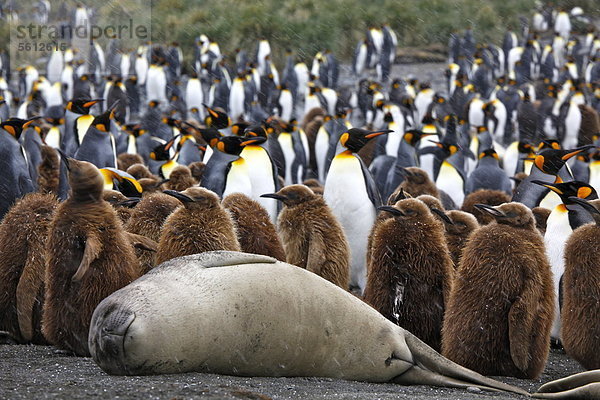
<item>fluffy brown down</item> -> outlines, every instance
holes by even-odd
[[[440,350],[442,324],[445,307],[452,283],[454,271],[451,259],[444,236],[444,229],[440,221],[433,215],[422,201],[415,199],[405,199],[396,203],[394,207],[403,212],[404,216],[395,215],[381,222],[374,232],[364,300],[391,321],[408,330],[436,350]]]
[[[434,182],[429,177],[426,171],[416,167],[410,167],[405,169],[408,171],[404,181],[398,186],[413,197],[415,197],[426,194],[440,199],[440,194]]]
[[[496,206],[501,204],[510,202],[511,200],[510,196],[503,191],[484,189],[480,189],[471,193],[465,197],[461,210],[470,213],[476,217],[479,224],[481,225],[485,225],[495,220],[490,214],[483,212],[475,207],[473,206],[476,204],[484,204],[492,206]]]
[[[242,251],[248,253],[266,255],[285,262],[286,258],[283,247],[275,228],[267,212],[260,204],[249,197],[241,193],[234,193],[225,197],[222,202],[222,206],[229,211],[233,219],[236,229],[238,239]]]
[[[102,197],[103,179],[97,168],[90,163],[69,159],[70,168],[69,179],[71,190],[69,198],[59,205],[50,226],[50,233],[47,245],[46,275],[46,288],[42,327],[42,331],[47,340],[58,347],[82,356],[89,356],[88,344],[87,340],[91,316],[98,303],[112,293],[141,276],[141,269],[128,238],[114,210]]]
[[[118,155],[117,160],[118,169],[123,171],[127,171],[130,166],[137,164],[142,164],[144,163],[143,159],[140,155],[136,154],[126,153],[122,153]]]
[[[154,175],[150,172],[150,171],[144,164],[140,163],[138,164],[134,164],[127,168],[126,172],[133,176],[134,178],[138,180],[144,178],[152,178],[157,179],[159,178]]]
[[[304,185],[290,185],[277,192],[288,199],[284,201],[284,207],[278,217],[278,230],[283,243],[288,263],[304,268],[335,284],[343,289],[348,290],[349,278],[350,249],[343,229],[321,196],[317,195]]]
[[[41,319],[44,296],[45,246],[48,236],[48,227],[58,203],[57,198],[52,194],[30,193],[14,204],[4,217],[0,226],[0,292],[0,331],[6,331],[14,341],[21,343],[31,342],[38,344],[47,344],[41,333]]]
[[[519,203],[507,203],[496,208],[515,217],[502,219],[480,227],[472,233],[462,255],[446,311],[443,331],[442,354],[459,364],[485,375],[498,375],[534,379],[540,375],[548,357],[551,327],[555,302],[550,266],[545,253],[543,238],[535,227],[535,222],[531,211]]]
[[[565,246],[565,271],[562,279],[563,301],[561,312],[561,340],[567,354],[575,359],[586,369],[600,369],[600,302],[600,226],[596,223],[584,225],[575,230],[568,239]],[[590,203],[595,203],[596,208],[600,208],[600,201],[596,200]]]
[[[169,181],[164,185],[167,189],[179,191],[183,191],[190,187],[194,186],[199,183],[194,179],[190,170],[186,165],[180,165],[175,167],[169,176]]]
[[[542,207],[534,207],[532,210],[536,223],[537,228],[542,235],[544,235],[546,231],[547,223],[548,218],[552,210]]]
[[[190,164],[189,163],[188,167],[190,170],[193,178],[199,183],[201,182],[204,171],[206,165],[202,162],[194,162]]]
[[[128,200],[128,198],[119,191],[111,190],[105,190],[103,193],[103,199],[109,203],[115,210],[121,222],[124,224],[128,221],[132,213],[132,209],[121,204],[119,204]]]
[[[158,243],[160,239],[161,230],[165,220],[181,204],[178,200],[168,195],[161,193],[153,193],[145,195],[132,211],[131,216],[125,225],[125,230],[131,233],[142,235]],[[135,252],[140,262],[143,273],[149,272],[155,265],[155,254],[142,249],[135,248]]]
[[[480,226],[474,216],[469,213],[457,210],[451,210],[446,212],[446,214],[452,222],[452,224],[445,223],[446,240],[455,269],[458,268],[460,257],[471,233]]]
[[[38,168],[38,181],[37,179],[39,193],[52,193],[57,194],[59,189],[60,175],[60,160],[57,151],[50,146],[42,145],[41,148],[41,162]]]
[[[174,211],[166,220],[163,226],[156,255],[156,265],[176,257],[218,250],[241,251],[231,216],[221,205],[218,196],[212,191],[198,187],[192,187],[181,193],[193,200],[185,203],[184,201],[183,206]]]

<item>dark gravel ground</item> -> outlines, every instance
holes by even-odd
[[[437,388],[424,386],[403,386],[392,384],[375,384],[320,378],[249,378],[197,373],[190,373],[175,375],[125,377],[107,375],[89,358],[72,357],[56,354],[53,347],[39,346],[16,346],[1,345],[0,350],[0,399],[57,399],[96,398],[133,399],[323,399],[473,399],[477,398],[512,399],[522,396],[500,393],[483,392],[476,389],[470,390]],[[552,350],[545,371],[539,380],[532,381],[509,378],[497,378],[533,393],[543,383],[582,371],[581,367],[561,351]]]

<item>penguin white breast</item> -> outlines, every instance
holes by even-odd
[[[292,165],[295,158],[295,153],[293,147],[292,135],[286,132],[282,132],[278,138],[278,142],[280,143],[284,157],[286,165],[285,172],[285,185],[289,185],[292,184]]]
[[[46,144],[51,147],[56,149],[60,148],[60,135],[60,130],[58,127],[54,126],[52,127],[51,127],[46,136],[45,139]]]
[[[518,151],[518,142],[512,142],[506,150],[503,159],[503,168],[507,175],[507,176],[512,177],[515,175],[520,155]]]
[[[252,185],[250,179],[248,166],[245,160],[241,156],[239,159],[231,163],[231,167],[226,178],[225,189],[222,196],[224,198],[228,195],[234,193],[242,193],[248,196],[252,196]]]
[[[321,126],[317,134],[315,141],[315,155],[320,183],[324,183],[325,179],[325,171],[324,171],[327,152],[328,152],[329,142],[329,134],[326,130],[324,126]]]
[[[589,168],[590,174],[589,179],[589,183],[599,194],[600,192],[600,161],[592,161],[590,164]]]
[[[387,134],[387,139],[385,148],[386,150],[386,154],[391,156],[396,157],[398,153],[398,149],[400,142],[402,138],[403,132],[400,131],[399,126],[395,122],[391,122],[387,128],[394,131]]]
[[[243,81],[239,79],[235,79],[232,85],[230,92],[229,104],[230,112],[230,116],[233,121],[237,120],[244,112],[244,103],[245,97]]]
[[[456,169],[456,168],[449,163],[444,161],[441,166],[436,182],[436,186],[448,194],[453,200],[457,207],[461,207],[464,200],[464,181],[462,177]]]
[[[269,156],[265,149],[259,146],[245,146],[240,156],[245,159],[252,171],[250,178],[252,186],[252,198],[260,203],[266,209],[270,216],[272,221],[275,222],[277,214],[277,201],[273,199],[260,197],[262,194],[275,192],[275,182],[273,172],[273,165]]]

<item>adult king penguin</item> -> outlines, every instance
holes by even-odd
[[[350,289],[359,292],[362,296],[366,283],[367,275],[366,262],[367,244],[369,235],[376,216],[376,210],[381,204],[381,199],[374,180],[366,166],[356,153],[362,149],[370,139],[392,131],[384,130],[372,132],[357,128],[352,128],[340,136],[340,144],[347,149],[336,156],[332,162],[325,182],[323,197],[344,229],[351,249],[350,280]]]
[[[587,223],[592,221],[592,216],[579,204],[572,201],[569,197],[576,197],[588,200],[598,199],[596,191],[590,186],[584,182],[574,181],[563,183],[549,184],[534,180],[533,183],[546,187],[559,195],[562,202],[554,208],[548,218],[544,238],[546,250],[552,271],[554,284],[554,291],[557,298],[551,336],[555,343],[560,341],[561,316],[560,311],[562,303],[562,279],[565,269],[565,243],[575,229]]]

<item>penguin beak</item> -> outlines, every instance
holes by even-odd
[[[562,195],[562,191],[557,188],[549,183],[537,180],[536,180],[531,181],[531,182],[538,185],[543,186],[547,188],[560,195],[561,193]]]
[[[365,135],[365,138],[370,139],[371,139],[378,136],[392,132],[394,131],[392,130],[380,130],[382,131],[377,131],[369,133],[370,134]]]
[[[284,201],[288,198],[284,196],[277,193],[266,193],[268,194],[263,194],[259,196],[262,198],[271,198],[280,201]]]
[[[127,200],[120,202],[119,202],[114,205],[121,207],[134,208],[141,200],[141,198],[128,198]]]
[[[266,139],[267,138],[259,137],[254,137],[240,143],[240,146],[245,146],[257,143],[263,143]]]
[[[480,210],[486,212],[495,217],[498,218],[506,217],[506,215],[502,212],[495,208],[495,207],[484,204],[475,204],[474,206]]]
[[[398,167],[398,173],[399,171],[402,175],[410,177],[411,176],[413,176],[413,173],[405,168],[403,167]]]
[[[30,119],[26,122],[23,125],[23,130],[24,130],[32,124],[35,120],[43,118],[41,116],[37,116]]]
[[[379,211],[383,211],[388,212],[396,216],[404,216],[405,214],[400,210],[394,207],[390,206],[381,206],[377,208]]]
[[[454,225],[453,221],[451,220],[445,212],[439,209],[435,208],[431,208],[431,211],[438,215],[442,220],[444,222],[451,225]]]
[[[600,217],[600,210],[599,210],[587,200],[574,196],[572,196],[567,199],[572,202],[580,205],[593,216],[595,220],[599,219]]]
[[[57,148],[58,153],[60,154],[61,160],[65,165],[65,166],[69,172],[71,170],[70,167],[69,157],[60,149]]]
[[[164,190],[163,193],[164,193],[173,197],[174,197],[179,200],[183,203],[187,203],[194,202],[195,200],[177,191],[171,190]]]
[[[566,161],[576,155],[584,151],[596,147],[593,145],[587,145],[575,149],[572,151],[562,156],[562,160]]]

